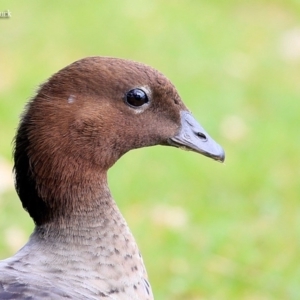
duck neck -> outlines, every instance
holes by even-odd
[[[113,293],[119,295],[109,298],[116,299],[152,299],[151,289],[148,283],[146,271],[136,243],[125,221],[111,196],[107,183],[107,168],[101,169],[99,165],[88,162],[84,159],[74,159],[61,155],[59,163],[55,164],[53,160],[48,161],[49,168],[43,168],[45,164],[42,160],[35,164],[29,160],[29,155],[16,151],[15,167],[17,191],[24,207],[35,221],[36,227],[27,245],[21,249],[14,259],[25,261],[33,273],[40,272],[59,279],[61,288],[66,289],[72,288],[76,293],[75,299],[80,295],[86,295],[86,299],[96,295],[109,295]],[[44,159],[51,156],[41,156]],[[72,167],[64,168],[68,164]],[[69,285],[64,287],[64,282]]]

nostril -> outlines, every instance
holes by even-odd
[[[197,132],[196,135],[202,139],[204,140],[208,140],[207,139],[206,135],[201,132]]]

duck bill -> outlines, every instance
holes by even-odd
[[[214,141],[188,111],[181,111],[181,126],[178,133],[174,136],[169,139],[169,144],[182,149],[196,152],[221,162],[224,162],[225,158],[225,153],[221,146]]]

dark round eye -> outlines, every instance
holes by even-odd
[[[125,97],[126,102],[131,106],[136,107],[137,107],[141,106],[149,101],[147,95],[143,90],[136,88],[137,89],[133,89],[128,92],[127,93]]]

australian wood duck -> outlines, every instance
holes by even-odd
[[[221,147],[215,143],[196,121],[183,103],[175,88],[170,81],[155,69],[136,62],[113,58],[97,57],[89,57],[78,61],[61,70],[44,83],[27,106],[20,123],[15,139],[14,163],[16,189],[24,207],[35,222],[35,228],[27,244],[12,257],[0,262],[0,299],[110,299],[135,300],[154,299],[143,262],[134,238],[111,196],[107,183],[107,171],[123,154],[132,149],[155,145],[169,145],[197,152],[219,161],[224,161],[224,153]]]

